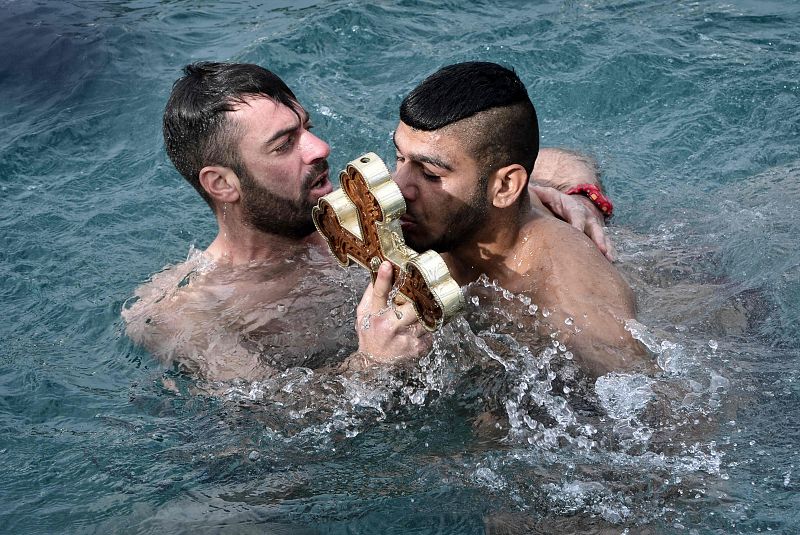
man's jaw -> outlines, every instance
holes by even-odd
[[[423,252],[423,251],[431,248],[427,246],[428,235],[423,234],[424,230],[417,218],[407,213],[400,218],[400,223],[404,238],[405,243],[410,247],[419,253]]]

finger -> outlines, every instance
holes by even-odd
[[[570,212],[571,219],[570,224],[575,228],[581,232],[586,232],[587,221],[586,212],[581,205],[577,207],[579,208]]]
[[[586,233],[604,255],[607,255],[608,251],[606,241],[606,236],[605,231],[601,225],[596,221],[590,218],[587,223]]]
[[[424,327],[420,324],[413,306],[413,303],[408,302],[400,306],[395,307],[395,311],[398,323],[398,327],[411,327],[417,325],[424,330]]]
[[[418,337],[417,342],[416,353],[419,355],[425,354],[429,352],[433,346],[433,337],[430,333],[426,331],[424,336]]]
[[[365,290],[359,303],[356,310],[358,316],[361,316],[369,311],[371,306],[373,291],[373,285],[370,281],[370,283]]]
[[[386,306],[392,286],[393,272],[391,263],[387,261],[383,261],[379,268],[373,285],[372,298],[370,309],[372,313],[378,313]]]
[[[606,247],[606,251],[605,255],[611,262],[615,262],[617,259],[616,251],[610,236],[606,235],[605,239]]]
[[[425,328],[421,323],[417,323],[417,325],[413,327],[414,333],[418,338],[425,339],[432,343],[433,337],[433,333]]]

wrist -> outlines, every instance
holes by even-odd
[[[613,203],[602,192],[598,185],[586,183],[573,186],[564,192],[569,195],[576,195],[583,203],[592,208],[594,212],[604,219],[610,218],[613,214]]]
[[[605,222],[606,218],[602,211],[596,206],[592,200],[587,197],[583,195],[571,195],[575,200],[585,206],[587,210],[591,213],[594,218],[602,224]]]
[[[413,355],[400,355],[392,357],[383,357],[358,349],[340,364],[339,369],[339,373],[362,373],[366,372],[375,373],[385,370],[396,370],[416,365],[416,357]]]
[[[369,353],[359,349],[353,353],[340,364],[340,372],[360,372],[381,367],[382,363]]]

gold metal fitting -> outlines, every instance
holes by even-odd
[[[369,270],[374,281],[380,263],[386,259],[392,264],[395,284],[399,283],[398,293],[412,302],[416,313],[423,326],[430,331],[435,331],[463,309],[465,305],[461,289],[453,279],[442,257],[432,250],[419,254],[405,244],[399,220],[406,212],[405,202],[398,186],[393,180],[383,161],[374,153],[369,152],[350,162],[340,174],[340,188],[321,198],[313,209],[312,214],[316,228],[325,239],[332,253],[342,266],[348,266],[352,260]]]

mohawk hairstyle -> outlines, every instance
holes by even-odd
[[[536,112],[524,85],[515,72],[498,64],[487,62],[465,62],[444,67],[427,78],[404,99],[400,108],[400,121],[415,129],[425,131],[433,131],[475,117],[470,121],[465,122],[461,134],[465,141],[469,143],[477,161],[487,174],[501,167],[515,163],[523,165],[530,176],[539,148],[539,133]]]

